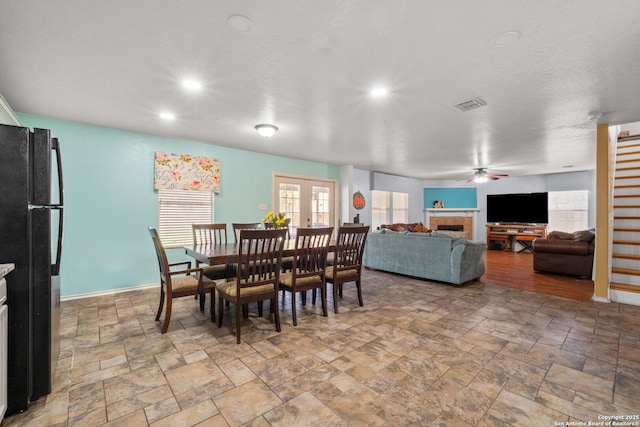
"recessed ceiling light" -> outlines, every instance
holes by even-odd
[[[229,28],[235,31],[240,32],[250,32],[253,27],[253,23],[248,17],[241,15],[233,15],[228,18],[227,19],[226,23]]]
[[[384,87],[375,87],[377,88],[373,88],[370,92],[370,95],[378,98],[386,96],[388,93],[388,89]]]
[[[194,79],[184,79],[182,82],[182,87],[190,91],[195,92],[200,91],[202,88],[202,84],[198,81]]]
[[[174,120],[176,117],[174,113],[166,111],[159,113],[160,118],[164,119],[162,120],[170,121]]]

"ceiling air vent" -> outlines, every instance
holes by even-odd
[[[480,98],[473,98],[469,100],[456,105],[454,106],[464,112],[465,111],[473,110],[474,109],[479,108],[486,105],[486,102]]]

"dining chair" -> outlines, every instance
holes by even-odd
[[[252,230],[263,229],[262,224],[263,223],[260,222],[256,223],[232,223],[232,227],[234,235],[234,242],[237,243],[239,242],[239,232],[242,230]]]
[[[281,331],[278,304],[278,291],[281,268],[281,261],[286,232],[284,229],[261,230],[250,230],[244,229],[239,231],[238,265],[235,281],[217,283],[216,288],[218,293],[219,303],[218,327],[222,326],[224,307],[223,301],[227,301],[235,305],[236,340],[239,345],[241,339],[241,312],[249,303],[270,300],[271,311],[274,315],[276,331]]]
[[[364,226],[364,223],[344,222],[342,226],[347,227],[347,226],[351,227],[356,226]]]
[[[333,265],[326,267],[326,282],[332,284],[334,310],[337,315],[338,311],[338,304],[337,299],[338,295],[342,297],[343,283],[355,282],[357,290],[359,305],[363,306],[362,292],[361,287],[361,278],[362,260],[364,248],[369,230],[370,226],[341,226],[338,231],[333,260]],[[315,303],[315,290],[312,297]]]
[[[289,256],[285,256],[287,257],[283,257],[281,265],[282,265],[282,272],[291,271],[293,264],[293,257]],[[291,238],[290,226],[290,222],[291,218],[286,218],[284,226],[280,227],[286,230],[286,238],[287,240]],[[269,222],[264,222],[264,229],[273,229],[273,223]],[[283,295],[284,297],[284,290]]]
[[[298,228],[295,243],[293,259],[293,266],[290,272],[281,273],[279,283],[280,289],[291,292],[291,302],[293,325],[297,327],[296,302],[296,293],[302,292],[302,303],[304,307],[306,300],[305,295],[306,291],[320,289],[323,314],[327,318],[326,284],[325,273],[328,249],[333,227],[325,227],[321,228]]]
[[[220,224],[192,224],[193,244],[196,245],[212,245],[227,244],[227,227],[225,222]],[[225,279],[233,276],[234,272],[231,265],[223,264],[217,265],[206,265],[202,267],[205,276],[213,280]],[[200,267],[200,262],[196,260],[196,267]]]
[[[172,303],[174,298],[204,294],[205,292],[209,292],[211,296],[210,312],[212,323],[215,318],[215,290],[216,282],[205,277],[201,268],[191,268],[191,261],[173,263],[169,263],[166,253],[156,229],[149,226],[149,230],[154,246],[158,261],[160,273],[160,301],[159,306],[155,320],[159,321],[166,300],[166,306],[161,333],[166,333],[171,319]],[[186,266],[186,268],[171,271],[178,266]],[[201,312],[205,310],[203,301],[200,305]]]

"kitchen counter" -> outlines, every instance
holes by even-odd
[[[4,277],[12,271],[14,270],[15,266],[13,263],[9,263],[5,264],[0,264],[0,279]]]

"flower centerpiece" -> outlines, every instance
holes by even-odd
[[[263,223],[271,223],[273,226],[273,228],[277,229],[282,227],[286,225],[286,220],[285,218],[286,214],[285,212],[281,212],[276,214],[275,215],[273,211],[270,211],[262,220]]]

